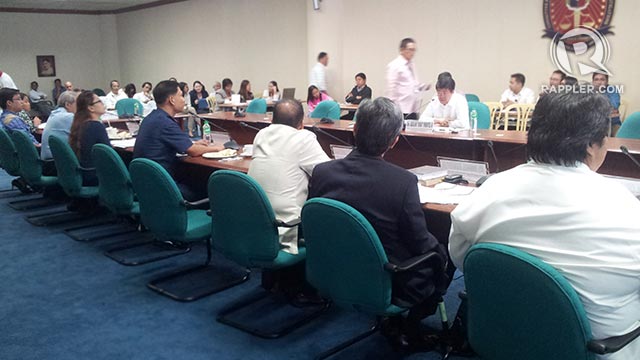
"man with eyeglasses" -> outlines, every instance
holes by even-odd
[[[7,88],[2,88],[0,91],[0,106],[3,111],[0,117],[0,122],[5,130],[9,132],[18,131],[22,131],[29,136],[29,137],[34,144],[39,147],[40,144],[31,133],[27,124],[20,118],[18,114],[22,109],[22,99],[18,90]]]

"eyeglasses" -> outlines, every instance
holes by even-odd
[[[97,101],[91,103],[88,105],[94,105],[98,103],[102,103],[102,101],[101,100],[97,100]]]

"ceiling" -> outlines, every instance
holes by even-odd
[[[128,8],[135,8],[152,3],[164,4],[177,1],[139,0],[0,0],[0,9],[5,8],[10,8],[18,11],[22,10],[28,12],[35,12],[51,10],[58,12],[88,12],[107,13],[116,12]]]

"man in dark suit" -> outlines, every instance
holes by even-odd
[[[378,235],[390,262],[398,264],[410,258],[435,250],[447,259],[446,247],[438,242],[436,238],[428,231],[418,192],[416,176],[408,171],[383,160],[383,155],[397,143],[403,123],[402,111],[388,98],[378,98],[374,101],[366,100],[361,103],[357,113],[358,120],[354,128],[356,148],[346,158],[317,165],[312,174],[308,198],[319,197],[329,198],[343,202],[355,208],[370,222]],[[425,317],[434,313],[439,299],[448,286],[447,276],[439,271],[433,278],[424,274],[432,265],[426,264],[421,268],[407,272],[393,278],[393,304],[411,308],[403,329],[411,342],[416,342],[422,339],[419,328],[420,321]]]

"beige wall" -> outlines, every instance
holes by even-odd
[[[231,78],[236,92],[244,78],[250,80],[254,94],[261,95],[269,80],[276,80],[281,88],[296,87],[298,97],[306,87],[307,32],[306,19],[306,4],[299,0],[236,0],[232,1],[216,0],[195,0],[118,15],[117,20],[119,39],[120,66],[123,79],[140,84],[144,81],[156,82],[172,76],[191,85],[194,80],[201,80],[209,90],[214,81],[220,81],[225,77]]]
[[[341,98],[354,84],[353,76],[358,72],[365,72],[375,97],[384,95],[386,64],[396,56],[400,39],[412,36],[417,42],[416,67],[421,81],[434,83],[438,73],[448,70],[452,73],[461,91],[478,94],[483,101],[497,100],[506,88],[510,73],[521,72],[527,76],[527,86],[538,92],[541,84],[546,83],[550,73],[554,68],[548,54],[549,39],[541,39],[544,27],[541,0],[500,0],[488,1],[466,0],[447,1],[425,0],[379,0],[373,1],[351,0],[323,0],[319,11],[313,11],[311,1],[307,1],[308,31],[308,71],[313,64],[318,51],[326,51],[330,54],[329,75],[329,90],[331,95]],[[635,85],[640,71],[636,61],[640,56],[640,45],[636,22],[640,15],[640,8],[632,1],[618,1],[612,23],[615,35],[608,36],[612,50],[611,61],[607,64],[614,75],[610,82],[625,84],[623,98],[631,102],[631,110],[640,110],[640,91]],[[432,90],[425,95],[426,100],[434,94]]]
[[[461,91],[478,94],[482,100],[497,100],[507,85],[509,74],[522,71],[527,77],[527,85],[537,91],[554,68],[548,56],[549,39],[541,39],[543,25],[542,0],[447,1],[425,0],[323,0],[319,11],[314,11],[310,0],[193,0],[119,15],[90,16],[82,15],[0,14],[2,33],[0,37],[0,68],[10,73],[21,87],[26,87],[32,79],[40,80],[42,90],[50,91],[52,78],[36,78],[35,55],[56,55],[57,76],[84,88],[107,87],[109,79],[116,78],[139,85],[144,81],[154,82],[173,76],[190,83],[199,78],[209,89],[214,81],[230,76],[237,91],[241,79],[250,79],[256,94],[262,91],[269,80],[277,80],[281,87],[297,87],[297,98],[305,98],[309,71],[315,63],[318,51],[327,51],[330,56],[328,72],[330,94],[340,99],[352,86],[355,72],[366,72],[375,97],[384,95],[385,65],[396,56],[399,40],[409,35],[417,40],[419,50],[416,55],[417,70],[423,82],[434,82],[438,72],[451,71]],[[612,49],[612,56],[608,66],[614,75],[611,82],[625,85],[625,97],[631,104],[630,110],[640,110],[640,92],[634,84],[640,73],[635,61],[640,55],[635,19],[640,18],[640,9],[631,1],[618,1],[613,21],[614,35],[608,36]],[[431,98],[433,90],[424,97]]]
[[[38,81],[41,89],[50,96],[54,78],[61,78],[63,82],[69,80],[73,82],[75,86],[90,89],[97,87],[104,87],[110,77],[119,76],[115,15],[92,16],[87,15],[24,14],[12,13],[0,13],[0,26],[2,30],[0,37],[0,69],[10,74],[20,89],[29,91],[29,83],[34,80]],[[56,64],[56,76],[37,78],[36,55],[54,55]]]

